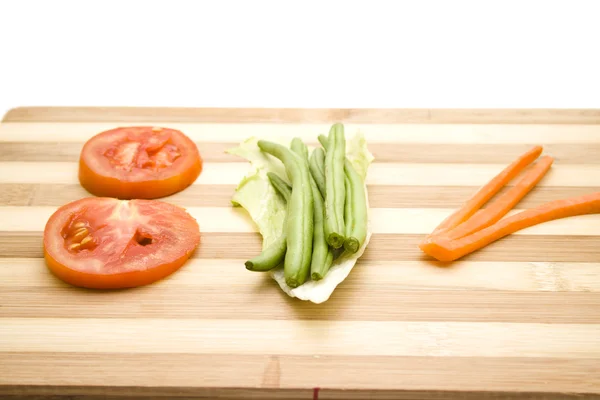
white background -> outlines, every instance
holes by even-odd
[[[36,105],[290,107],[537,107],[600,108],[600,4],[596,1],[417,1],[413,2],[349,1],[211,1],[50,1],[0,0],[0,113],[17,106]]]

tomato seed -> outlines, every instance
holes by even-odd
[[[78,241],[82,239],[87,236],[89,232],[86,228],[82,228],[74,233],[73,238],[73,240]]]

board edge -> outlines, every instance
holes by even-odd
[[[9,109],[1,121],[5,123],[81,122],[126,122],[130,123],[146,121],[162,122],[213,123],[331,123],[335,122],[368,124],[372,123],[389,124],[523,124],[600,124],[600,109],[553,109],[531,108],[527,109],[475,108],[456,108],[452,109],[436,108],[429,109],[421,108],[246,108],[211,107],[196,108],[190,107],[103,107],[26,106]]]

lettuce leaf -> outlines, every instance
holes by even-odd
[[[243,207],[247,212],[263,238],[262,248],[264,249],[281,235],[286,211],[286,205],[284,201],[276,192],[268,180],[267,173],[274,172],[290,183],[284,167],[279,160],[264,153],[257,146],[258,138],[252,137],[243,142],[237,147],[227,150],[227,153],[241,157],[250,162],[250,170],[238,185],[231,199],[233,205]],[[279,285],[284,292],[290,296],[315,303],[321,303],[329,299],[336,287],[347,277],[358,260],[364,252],[370,240],[372,234],[370,214],[369,212],[367,236],[362,247],[354,254],[344,253],[336,259],[326,275],[322,280],[316,281],[309,280],[297,288],[292,288],[286,285],[282,266],[270,271],[271,276]],[[374,159],[373,155],[369,152],[365,138],[360,132],[347,140],[346,155],[360,176],[366,181],[368,168]],[[365,183],[365,190],[367,197],[367,209],[369,204],[367,188]],[[280,143],[286,145],[290,143]]]

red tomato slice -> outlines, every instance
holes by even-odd
[[[124,199],[151,199],[163,197],[179,192],[193,183],[202,172],[202,161],[196,144],[180,131],[168,128],[152,127],[121,127],[97,134],[86,142],[81,152],[79,166],[79,181],[87,191],[97,196]]]
[[[109,289],[133,287],[149,284],[169,275],[181,267],[191,255],[200,242],[200,233],[197,221],[180,207],[157,200],[120,200],[112,198],[97,198],[91,197],[74,201],[59,208],[49,219],[45,227],[43,240],[45,260],[49,269],[58,277],[68,283],[80,287]]]

